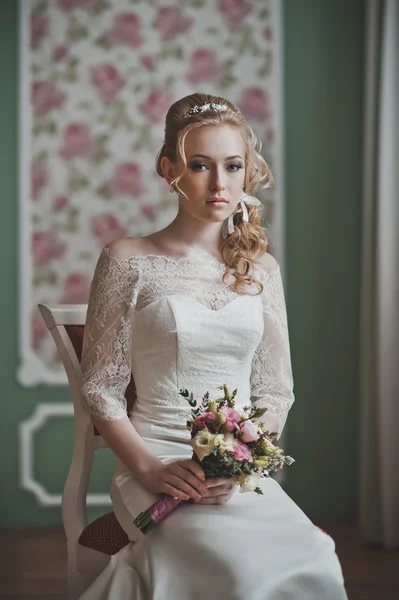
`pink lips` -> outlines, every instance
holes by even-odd
[[[207,203],[213,203],[217,202],[222,203],[228,203],[228,200],[224,198],[216,198],[216,197],[208,200]]]

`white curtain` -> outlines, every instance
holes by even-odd
[[[360,336],[360,403],[361,415],[360,448],[360,531],[364,542],[381,543],[387,549],[399,548],[399,192],[399,5],[398,0],[368,0],[366,43],[366,80],[364,146],[363,209],[361,311]]]

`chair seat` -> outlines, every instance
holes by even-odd
[[[120,525],[115,516],[114,512],[109,512],[98,518],[87,526],[80,535],[78,542],[81,545],[108,555],[113,555],[130,543],[127,535]]]

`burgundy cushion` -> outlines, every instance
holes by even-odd
[[[113,555],[130,543],[129,539],[117,520],[113,511],[101,516],[91,523],[84,529],[79,538],[78,543],[83,546],[93,549],[108,555]]]
[[[84,325],[66,325],[65,328],[73,346],[79,361],[81,361],[83,340],[84,330]],[[136,398],[136,390],[133,378],[132,376],[126,390],[125,396],[127,403],[127,412],[128,416],[131,412]],[[98,431],[95,428],[95,435],[99,435]]]

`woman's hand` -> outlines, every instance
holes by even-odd
[[[229,501],[236,489],[238,484],[233,479],[219,478],[211,478],[204,481],[208,491],[206,496],[202,497],[200,501],[194,501],[198,504],[209,505],[221,505],[225,504]]]
[[[164,493],[183,500],[187,500],[192,499],[198,502],[206,496],[208,492],[207,482],[204,482],[205,476],[201,467],[191,459],[180,460],[167,464],[159,462],[149,470],[140,474],[139,478],[144,487],[153,493],[159,494]]]

